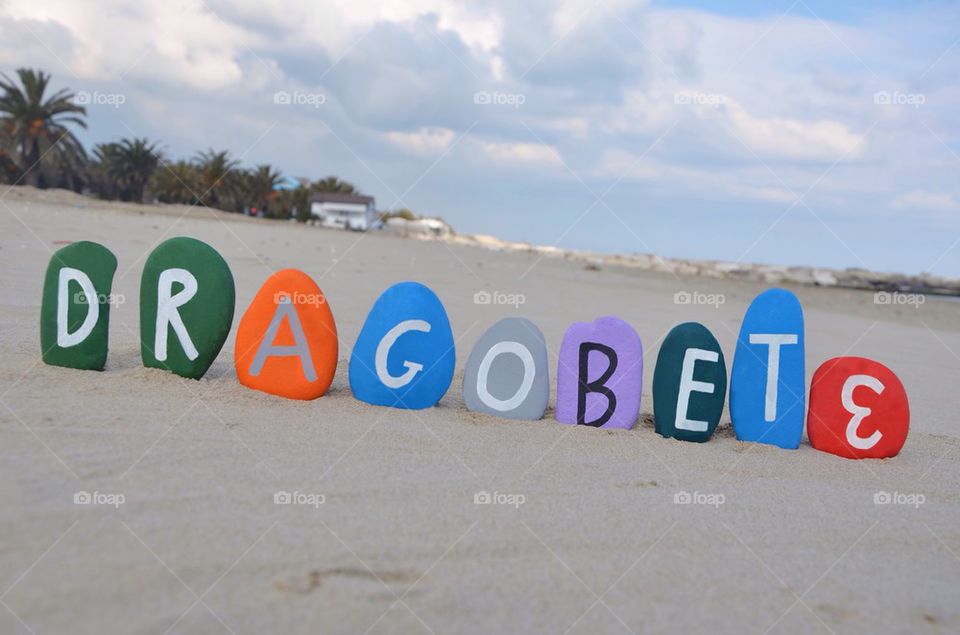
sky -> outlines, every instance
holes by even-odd
[[[203,148],[228,149],[249,166],[268,162],[292,177],[341,176],[375,197],[380,210],[402,207],[445,218],[458,231],[570,248],[674,257],[960,275],[960,3],[931,2],[784,0],[726,2],[617,0],[546,1],[542,0],[292,0],[279,4],[232,0],[97,0],[0,0],[0,71],[8,74],[20,66],[43,68],[87,102],[89,127],[77,134],[86,145],[135,135],[161,141],[168,156],[187,159]]]

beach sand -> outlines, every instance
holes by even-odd
[[[868,292],[796,287],[806,311],[807,377],[827,358],[847,354],[871,357],[893,368],[906,385],[913,415],[911,434],[898,458],[855,462],[816,451],[805,441],[796,452],[735,441],[726,413],[716,436],[705,445],[663,439],[653,431],[650,386],[660,341],[675,323],[699,320],[715,333],[731,365],[740,319],[761,285],[610,268],[592,270],[563,259],[313,228],[192,209],[117,205],[18,187],[4,198],[0,224],[0,454],[0,633],[336,633],[959,632],[960,617],[960,432],[956,383],[960,366],[960,304],[928,297],[922,306],[877,306]],[[235,325],[260,285],[275,270],[298,267],[313,276],[329,299],[341,336],[340,366],[329,395],[310,403],[283,400],[239,386],[233,368],[233,334],[205,379],[196,382],[140,366],[138,335],[139,279],[145,257],[155,243],[178,234],[205,240],[224,255],[238,283]],[[501,317],[518,315],[532,319],[545,333],[554,369],[561,336],[570,322],[617,314],[638,329],[646,351],[640,423],[628,432],[556,424],[551,407],[542,422],[515,422],[465,411],[459,391],[464,360],[481,333]],[[391,283],[410,279],[429,284],[446,304],[457,340],[458,375],[439,407],[413,412],[368,406],[351,397],[346,374],[350,350],[373,300]],[[105,372],[75,371],[40,363],[38,323],[43,272],[60,241],[101,241],[120,259],[113,290],[126,298],[111,314],[110,354]],[[723,294],[720,307],[674,304],[677,291]],[[477,291],[524,295],[521,307],[474,304]],[[121,506],[73,504],[78,491],[124,495]],[[275,505],[277,491],[323,495],[323,505]],[[522,495],[523,505],[476,505],[475,493]],[[877,492],[923,496],[921,505],[875,505]],[[673,503],[683,491],[724,499],[719,505]]]

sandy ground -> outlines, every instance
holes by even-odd
[[[760,286],[613,269],[585,270],[582,264],[379,236],[343,233],[177,208],[157,209],[87,203],[84,208],[17,188],[0,206],[0,455],[0,633],[54,633],[410,633],[881,632],[960,631],[960,462],[956,383],[960,366],[959,304],[930,298],[920,308],[877,306],[868,292],[797,288],[806,308],[808,378],[820,363],[841,353],[870,356],[892,367],[906,384],[914,417],[902,455],[890,461],[854,462],[818,452],[805,442],[797,452],[736,442],[726,420],[711,443],[693,444],[663,439],[652,431],[650,385],[660,340],[674,323],[701,320],[718,336],[730,363],[742,313]],[[159,240],[176,235],[196,236],[218,248],[233,269],[239,295],[235,322],[272,270],[295,267],[312,274],[329,297],[341,334],[340,368],[330,395],[309,404],[287,401],[245,389],[234,378],[232,337],[204,380],[190,381],[139,365],[137,296],[144,257]],[[616,314],[637,327],[646,357],[641,421],[634,430],[616,432],[558,425],[550,410],[543,421],[522,424],[467,412],[458,391],[464,358],[483,330],[505,315],[526,315],[543,329],[553,358],[568,323]],[[417,413],[370,407],[351,398],[346,373],[350,348],[375,297],[392,282],[422,280],[444,300],[458,340],[458,378],[438,407]],[[42,276],[56,241],[99,240],[121,261],[113,289],[127,298],[111,315],[110,357],[105,373],[74,371],[40,364],[38,319]],[[674,305],[676,291],[722,293],[726,302],[719,307]],[[483,290],[525,295],[523,307],[473,304],[473,293]],[[77,491],[124,495],[122,506],[73,504]],[[274,505],[278,490],[324,496],[323,505]],[[475,505],[474,495],[482,491],[524,496],[523,505]],[[676,505],[673,497],[680,491],[723,496],[723,505]],[[873,503],[880,491],[924,496],[920,506]]]

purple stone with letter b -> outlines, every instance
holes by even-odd
[[[561,423],[587,425],[597,427],[630,429],[636,423],[642,392],[642,345],[636,330],[620,318],[602,317],[591,323],[578,322],[571,325],[564,335],[560,349],[558,366],[556,420]]]

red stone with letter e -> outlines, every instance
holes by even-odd
[[[827,361],[819,367],[813,377],[810,392],[807,431],[811,445],[816,449],[852,459],[893,457],[898,454],[906,439],[909,427],[909,407],[906,392],[901,382],[891,370],[876,361],[858,357],[839,357]]]

